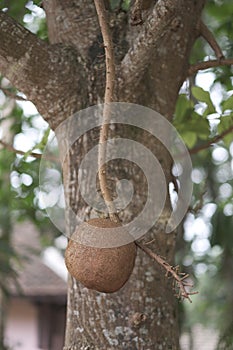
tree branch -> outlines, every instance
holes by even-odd
[[[0,34],[1,38],[0,55],[0,69],[3,74],[7,75],[8,79],[12,80],[17,82],[19,78],[17,76],[23,69],[30,70],[29,66],[32,62],[32,57],[38,54],[38,50],[43,52],[49,49],[47,44],[39,39],[33,34],[19,24],[5,13],[0,10]],[[26,75],[22,81],[24,84],[28,78]],[[32,82],[28,81],[29,85]],[[43,62],[41,62],[42,66],[43,68]]]
[[[5,13],[0,10],[0,35],[1,39],[0,52],[0,70],[2,74],[10,80],[12,84],[26,95],[28,99],[34,102],[39,111],[48,122],[53,129],[68,116],[75,112],[83,106],[82,96],[85,96],[86,89],[82,86],[85,79],[85,68],[81,62],[77,57],[77,52],[62,45],[50,45],[38,38],[32,33],[19,24]]]
[[[98,21],[93,0],[85,0],[85,3],[82,1],[47,0],[43,0],[43,7],[46,13],[46,17],[48,29],[49,42],[53,44],[61,43],[71,45],[77,49],[78,51],[86,60],[91,57],[87,57],[90,53],[89,51],[90,47],[96,39],[98,34]]]
[[[3,147],[11,152],[21,155],[23,155],[23,156],[27,154],[28,153],[20,150],[15,149],[12,145],[11,145],[7,143],[2,140],[0,140],[0,143]],[[42,154],[37,153],[33,152],[29,154],[28,155],[28,156],[33,157],[39,159],[42,157]]]
[[[224,58],[224,56],[221,49],[216,40],[213,34],[203,22],[202,20],[200,23],[200,32],[201,36],[205,39],[212,48],[215,53],[216,56],[218,60],[220,60]]]
[[[233,65],[233,59],[231,58],[229,59],[212,60],[200,62],[190,66],[190,67],[188,71],[188,76],[194,75],[195,74],[199,71],[201,70],[205,70],[209,68],[217,67],[227,65]]]
[[[205,24],[201,21],[200,24],[200,34],[208,43],[212,48],[217,58],[217,60],[212,60],[196,63],[198,64],[191,65],[188,72],[188,76],[194,75],[195,74],[200,70],[204,70],[210,68],[226,65],[232,65],[233,63],[233,59],[225,59],[221,49],[215,38],[212,33]]]
[[[185,288],[189,287],[192,287],[192,285],[188,283],[187,284],[187,279],[189,276],[188,274],[184,274],[179,272],[179,268],[178,267],[174,267],[168,264],[162,257],[158,255],[149,248],[143,244],[138,241],[136,241],[137,246],[142,250],[151,258],[157,262],[160,266],[166,270],[166,276],[167,276],[171,275],[175,282],[175,286],[174,287],[179,290],[177,296],[180,298],[185,298],[192,302],[190,298],[190,295],[196,294],[199,292],[190,292]]]
[[[7,88],[4,88],[0,86],[0,89],[6,96],[11,98],[15,100],[22,101],[28,101],[28,100],[21,96],[17,95],[17,94],[12,92],[11,89]]]
[[[191,154],[195,154],[210,147],[212,144],[216,143],[221,140],[227,135],[233,131],[233,124],[232,126],[228,128],[228,129],[224,131],[220,134],[214,137],[207,142],[199,146],[193,148],[189,150],[190,155]]]
[[[177,1],[179,0],[173,1],[168,0],[165,7],[164,1],[158,2],[154,7],[146,21],[141,27],[141,30],[138,36],[134,41],[133,45],[125,56],[122,62],[120,70],[123,82],[130,83],[141,78],[143,74],[148,67],[148,65],[153,57],[154,52],[157,48],[164,35],[167,33],[168,28],[170,28],[173,22],[177,17],[177,7],[178,9]]]
[[[37,159],[41,159],[43,155],[43,154],[38,153],[34,152],[27,153],[30,151],[27,152],[19,150],[15,148],[10,144],[5,142],[6,141],[0,140],[0,145],[1,145],[6,149],[11,152],[24,156],[26,155],[28,157],[32,157]],[[59,161],[58,160],[56,157],[50,156],[46,156],[46,158],[44,159],[49,160],[55,162]]]

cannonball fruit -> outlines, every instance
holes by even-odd
[[[120,224],[115,223],[109,219],[101,219],[92,219],[80,225],[71,237],[65,252],[65,262],[69,273],[86,287],[100,292],[111,293],[118,291],[128,280],[133,269],[136,255],[136,246],[131,237],[123,228]],[[119,242],[124,242],[124,245],[117,246]],[[117,230],[117,234],[113,229]]]

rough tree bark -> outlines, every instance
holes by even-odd
[[[48,29],[50,44],[41,41],[2,12],[0,14],[0,71],[5,76],[35,104],[41,114],[53,129],[69,116],[81,109],[101,101],[104,91],[104,58],[99,57],[103,53],[100,31],[93,1],[44,0],[43,4],[47,17]],[[164,276],[164,272],[159,269],[151,259],[142,252],[138,251],[135,268],[129,281],[119,292],[109,295],[87,290],[70,277],[68,292],[68,308],[65,350],[104,349],[142,349],[146,350],[159,349],[179,349],[179,341],[176,300],[170,287],[170,283]],[[113,33],[117,65],[117,93],[116,100],[136,103],[151,107],[171,120],[179,90],[188,73],[190,52],[198,34],[199,23],[205,0],[162,0],[151,2],[151,7],[144,13],[144,23],[136,28],[129,25],[128,15],[122,12],[111,13],[110,21]],[[75,212],[84,213],[85,205],[76,193],[77,177],[77,163],[82,159],[84,150],[93,146],[94,141],[90,138],[74,146],[70,157],[77,160],[70,162],[74,167],[69,170],[69,190],[67,194]],[[156,227],[151,230],[149,237],[156,237],[150,248],[173,262],[176,240],[175,232],[165,236],[161,228]],[[161,163],[168,183],[170,179],[171,160],[158,143],[152,143],[150,147]],[[143,197],[145,189],[141,184],[140,172],[132,166],[128,175],[135,180],[135,190]],[[117,163],[109,167],[109,172],[117,177],[123,171]],[[134,207],[137,211],[141,203],[134,202]],[[170,210],[170,205],[168,200],[165,209]],[[143,133],[139,138],[143,143]],[[133,213],[128,214],[128,220]]]

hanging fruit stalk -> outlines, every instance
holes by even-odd
[[[103,0],[94,0],[104,43],[106,67],[106,80],[103,111],[103,118],[100,132],[98,156],[98,174],[101,192],[107,208],[110,219],[102,219],[104,218],[93,219],[79,226],[72,236],[68,244],[65,255],[65,260],[67,268],[71,275],[89,289],[93,289],[97,291],[109,293],[116,292],[126,283],[130,276],[134,266],[136,255],[136,244],[130,240],[128,234],[121,225],[107,182],[106,164],[106,156],[108,135],[111,112],[111,101],[113,103],[115,75],[115,67],[114,52],[110,30],[107,18],[107,13]],[[114,242],[114,229],[118,229],[117,235],[124,237],[127,243],[119,246],[111,247],[111,241]],[[108,243],[111,248],[105,248],[97,247],[91,243],[102,240],[104,246]],[[88,245],[82,244],[83,240],[82,237],[88,237]],[[104,243],[103,230],[105,228],[104,235],[108,241]]]

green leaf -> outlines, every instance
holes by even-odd
[[[185,142],[188,146],[188,144],[192,144],[191,148],[193,145],[194,135],[190,136],[191,134],[195,134],[196,135],[195,140],[195,142],[198,138],[203,140],[207,140],[209,137],[210,131],[209,126],[209,122],[208,120],[203,118],[202,116],[195,112],[191,113],[191,118],[183,123],[176,125],[177,129],[181,136],[182,137],[186,140]],[[188,140],[189,137],[191,137],[191,141]]]
[[[125,11],[127,11],[129,8],[130,4],[130,0],[122,0],[124,1],[116,0],[110,0],[110,4],[111,10],[115,10],[121,8]]]
[[[225,112],[227,110],[232,110],[233,108],[233,96],[232,94],[229,98],[222,102],[222,111]]]
[[[25,8],[25,4],[26,5],[28,1],[26,0],[19,0],[17,1],[5,1],[1,2],[0,7],[0,9],[7,8],[7,13],[12,17],[17,20],[21,22],[21,25],[23,22],[23,18],[26,13],[29,13],[29,10]]]
[[[210,93],[207,91],[198,86],[194,86],[193,88],[192,86],[192,93],[193,95],[198,101],[206,103],[208,107],[208,114],[205,115],[211,114],[216,112],[215,108],[210,97]]]
[[[50,128],[48,127],[45,132],[40,142],[33,147],[33,151],[34,149],[38,149],[43,150],[46,145],[48,141],[48,139],[50,132]]]
[[[178,124],[180,123],[189,116],[193,110],[193,102],[189,100],[185,94],[180,94],[177,101],[176,105],[175,116],[175,123],[173,124]]]
[[[229,128],[233,125],[233,116],[231,115],[227,116],[223,116],[220,118],[220,122],[218,126],[218,132],[221,133],[228,129]]]
[[[218,129],[219,134],[227,130],[232,126],[233,126],[233,116],[231,115],[229,116],[223,116],[220,118],[220,122],[217,129]],[[228,146],[230,146],[230,145],[233,140],[233,133],[231,130],[223,139],[224,143]]]
[[[195,144],[197,140],[197,136],[195,132],[187,131],[181,134],[183,140],[187,146],[188,148],[192,148]]]

